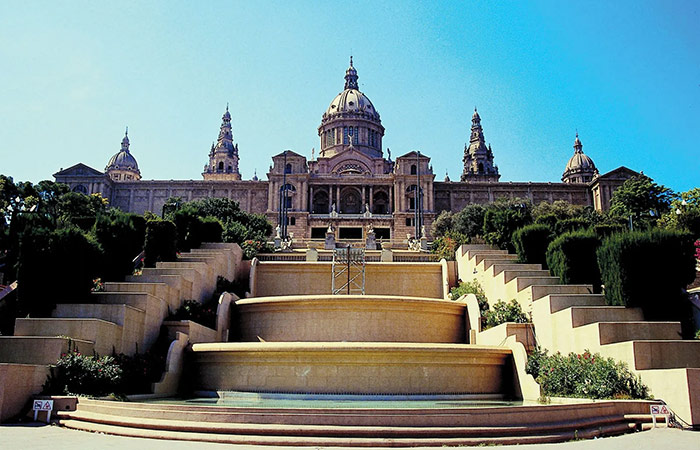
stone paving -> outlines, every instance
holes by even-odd
[[[70,430],[56,426],[33,423],[34,424],[0,425],[0,448],[7,449],[60,450],[91,449],[121,449],[138,450],[219,449],[223,448],[240,449],[272,450],[279,449],[298,450],[302,448],[310,448],[321,449],[321,447],[290,447],[253,446],[130,438]],[[684,431],[674,429],[658,428],[653,430],[621,436],[600,439],[576,441],[556,444],[541,444],[522,446],[499,446],[503,450],[531,450],[617,450],[621,449],[650,450],[666,449],[673,450],[700,450],[700,432]],[[341,450],[340,446],[326,449]]]

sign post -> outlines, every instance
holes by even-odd
[[[656,423],[657,423],[656,419],[656,415],[663,416],[668,426],[670,411],[666,405],[650,405],[650,411],[652,418],[653,427],[656,428]]]
[[[33,400],[34,421],[37,421],[39,411],[46,411],[46,423],[50,423],[51,412],[53,409],[54,400]]]

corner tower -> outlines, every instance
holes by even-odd
[[[497,182],[500,177],[497,166],[494,165],[491,147],[486,145],[480,121],[480,117],[475,107],[472,119],[470,142],[468,146],[465,143],[463,160],[464,168],[461,177],[461,182]]]
[[[241,176],[239,170],[239,159],[238,146],[233,141],[230,111],[227,103],[226,110],[222,117],[222,122],[218,138],[216,144],[213,144],[209,154],[209,163],[204,167],[203,178],[206,180],[218,180],[222,181],[241,180]]]
[[[352,57],[350,57],[350,64],[346,72],[344,90],[335,97],[322,117],[321,124],[318,129],[318,134],[320,138],[320,157],[330,158],[351,146],[355,149],[372,158],[382,157],[382,139],[385,131],[381,123],[380,116],[367,96],[359,90],[357,72],[353,65]]]

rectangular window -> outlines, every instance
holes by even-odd
[[[414,218],[406,218],[406,226],[413,226],[415,225],[414,220]]]
[[[292,197],[288,196],[286,198],[286,207],[287,209],[291,209],[292,207]]]
[[[346,126],[347,127],[343,127],[343,144],[347,144],[346,145],[349,143],[348,136],[348,127]]]
[[[358,127],[354,127],[353,144],[358,144],[359,138]],[[352,131],[352,126],[351,129]]]
[[[327,228],[323,227],[313,227],[311,230],[311,239],[324,239],[326,234]]]

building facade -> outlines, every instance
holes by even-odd
[[[420,234],[423,226],[429,237],[432,222],[441,211],[458,211],[472,203],[487,204],[501,197],[520,197],[534,202],[563,200],[573,204],[591,206],[599,210],[607,210],[613,191],[637,172],[621,167],[601,176],[591,158],[584,154],[577,132],[574,144],[574,154],[567,164],[560,183],[500,182],[500,175],[491,146],[486,144],[480,116],[476,110],[473,115],[469,143],[464,145],[463,170],[459,181],[436,181],[429,157],[415,150],[393,159],[388,148],[385,155],[382,144],[385,132],[379,113],[367,96],[358,89],[358,74],[351,57],[345,76],[344,89],[333,99],[322,117],[317,131],[320,141],[318,157],[307,158],[290,150],[274,155],[266,180],[242,180],[239,170],[239,150],[233,139],[231,116],[227,107],[223,116],[217,141],[210,149],[208,162],[204,167],[203,180],[144,180],[129,147],[128,132],[122,141],[121,150],[111,158],[103,173],[80,163],[54,174],[56,181],[68,184],[72,190],[88,194],[99,193],[109,200],[110,204],[125,211],[140,213],[150,211],[159,214],[168,198],[179,197],[186,201],[212,197],[229,198],[238,202],[244,211],[265,214],[273,224],[285,223],[287,230],[300,239],[323,239],[330,226],[340,240],[362,239],[369,224],[373,227],[377,238],[399,240]]]

